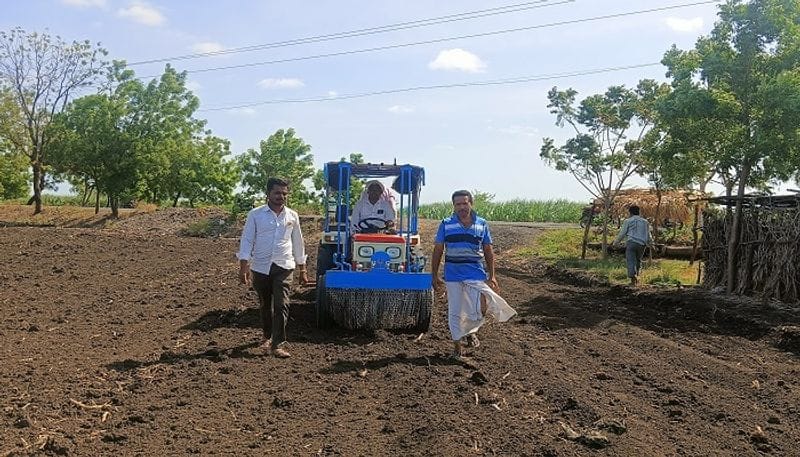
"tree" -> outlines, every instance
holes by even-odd
[[[288,204],[307,203],[313,200],[313,194],[304,186],[304,180],[314,177],[313,156],[309,153],[311,146],[306,144],[301,138],[295,136],[295,130],[290,128],[287,130],[279,129],[267,139],[261,141],[259,150],[250,149],[239,157],[239,166],[242,171],[242,185],[249,196],[265,196],[267,180],[271,177],[276,176],[282,177],[290,182],[291,188]]]
[[[365,179],[359,179],[351,176],[350,183],[350,206],[353,207],[355,205],[364,189],[366,181]],[[313,178],[313,184],[316,191],[320,191],[324,189],[325,184],[324,169],[318,169]],[[341,162],[348,161],[352,164],[356,165],[366,163],[362,153],[351,153],[348,160],[344,157],[339,158]],[[324,193],[320,192],[314,199],[320,199],[324,197]]]
[[[20,198],[28,196],[28,184],[30,181],[26,159],[24,155],[12,151],[4,150],[0,145],[0,200]]]
[[[208,132],[204,132],[205,121],[196,119],[192,116],[199,106],[199,100],[186,86],[186,72],[178,72],[168,64],[159,79],[152,80],[145,86],[135,81],[130,81],[127,85],[130,116],[129,131],[141,162],[139,170],[139,193],[144,199],[153,203],[158,203],[164,199],[174,199],[187,184],[181,181],[190,175],[182,173],[179,164],[195,153],[194,149]]]
[[[794,0],[729,0],[719,9],[719,19],[709,36],[699,38],[693,50],[681,51],[673,47],[665,56],[664,62],[669,68],[676,94],[672,109],[679,113],[678,121],[716,127],[716,132],[705,129],[687,132],[689,144],[702,144],[701,132],[710,133],[720,146],[710,158],[717,173],[725,169],[736,183],[738,197],[728,233],[727,274],[726,288],[729,293],[735,289],[742,203],[746,189],[776,180],[787,180],[800,166],[800,133],[796,125],[800,116],[800,43],[800,4]]]
[[[575,135],[560,146],[556,146],[552,138],[544,138],[540,156],[546,163],[560,171],[568,172],[593,196],[603,202],[604,213],[608,215],[613,202],[628,178],[637,172],[645,134],[653,127],[655,112],[655,102],[668,90],[667,86],[648,80],[642,80],[633,91],[622,86],[612,86],[603,94],[597,94],[586,98],[576,108],[575,103],[577,92],[571,88],[561,92],[555,87],[549,91],[548,96],[550,112],[556,115],[556,125],[562,127],[566,124],[574,129]],[[603,227],[602,254],[606,255],[609,217],[605,217]],[[633,136],[629,138],[629,132],[633,132]]]
[[[21,113],[14,101],[10,91],[0,91],[0,199],[8,199],[24,197],[28,192],[28,183],[30,179],[28,171],[28,165],[23,152],[18,150],[15,145],[24,137],[23,124],[21,118]]]
[[[119,199],[134,192],[137,181],[137,169],[140,163],[135,153],[132,140],[125,125],[128,118],[128,107],[125,98],[118,95],[95,94],[80,98],[71,103],[52,123],[52,145],[57,146],[51,154],[55,172],[76,177],[91,186],[96,191],[95,212],[99,212],[99,199],[101,193],[106,193],[111,204],[112,217],[118,217]]]
[[[21,151],[28,157],[32,170],[34,214],[40,213],[42,209],[41,193],[45,185],[45,177],[48,170],[50,136],[48,127],[54,116],[64,108],[74,93],[93,84],[96,77],[106,68],[102,57],[107,53],[104,49],[94,46],[87,41],[67,43],[57,36],[53,38],[49,34],[27,33],[20,27],[7,32],[0,32],[0,88],[10,90],[23,115],[25,138],[12,137],[16,151]]]
[[[167,186],[173,201],[173,206],[177,206],[179,198],[186,198],[192,208],[196,202],[219,204],[231,201],[232,192],[239,179],[239,173],[236,162],[224,159],[230,154],[230,145],[229,141],[209,135],[195,141],[191,146],[184,150],[185,154],[170,156],[171,162],[170,182]]]

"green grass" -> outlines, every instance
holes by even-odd
[[[563,199],[542,201],[517,199],[503,202],[497,202],[485,201],[476,203],[475,210],[480,216],[493,221],[526,222],[570,222],[575,223],[579,221],[584,204]],[[420,206],[420,217],[430,219],[442,219],[452,214],[453,207],[451,202],[440,202]]]
[[[81,197],[76,195],[66,195],[42,194],[42,204],[45,206],[81,206]],[[30,197],[24,197],[15,199],[3,200],[2,203],[7,204],[13,204],[26,205]],[[90,206],[94,206],[94,201],[93,199]]]
[[[536,239],[535,245],[531,248],[520,251],[520,255],[533,255],[544,259],[550,263],[561,268],[570,268],[583,270],[600,277],[606,278],[612,283],[626,283],[628,279],[624,255],[610,255],[606,259],[602,259],[599,252],[587,249],[587,257],[584,261],[580,258],[583,229],[556,229],[546,231]],[[682,284],[695,284],[697,272],[697,266],[690,266],[687,261],[668,259],[654,259],[651,261],[645,260],[643,270],[640,277],[640,282],[647,284],[677,285]]]

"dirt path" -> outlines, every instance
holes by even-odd
[[[520,313],[510,323],[486,325],[469,365],[446,359],[449,346],[444,304],[437,304],[432,332],[423,336],[382,332],[363,334],[313,328],[312,291],[298,289],[289,326],[291,360],[263,357],[258,350],[259,324],[254,296],[236,283],[235,240],[186,238],[129,231],[16,227],[0,228],[0,339],[3,362],[0,367],[0,456],[34,453],[61,455],[542,455],[699,456],[800,455],[800,389],[797,339],[791,327],[800,325],[797,313],[780,307],[728,301],[700,292],[632,291],[557,272],[514,254],[539,232],[536,227],[496,226],[495,234],[500,261],[499,279],[506,298]],[[428,238],[434,226],[424,225]],[[307,225],[310,244],[315,236]]]

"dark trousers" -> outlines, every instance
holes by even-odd
[[[274,349],[286,341],[286,325],[289,314],[289,294],[293,271],[271,264],[269,275],[252,271],[252,285],[258,295],[260,306],[263,332],[265,339],[271,339],[271,344]]]

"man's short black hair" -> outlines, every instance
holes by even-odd
[[[466,196],[468,199],[469,203],[473,203],[473,197],[471,193],[467,190],[456,190],[452,195],[451,200],[453,203],[456,197]]]
[[[267,184],[267,193],[270,193],[272,189],[276,186],[287,187],[289,187],[289,182],[285,179],[277,177],[272,177],[268,179]]]
[[[633,205],[629,207],[629,211],[630,215],[637,215],[637,217],[640,213],[640,209],[639,206],[635,205]]]

